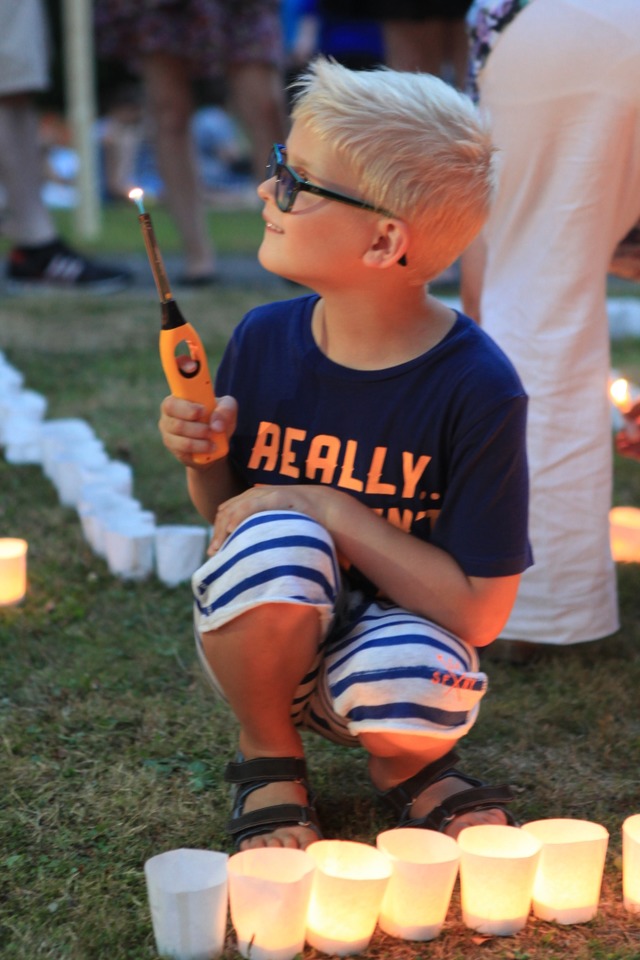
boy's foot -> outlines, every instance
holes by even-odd
[[[67,246],[62,240],[57,239],[49,243],[37,246],[14,247],[10,252],[6,270],[7,288],[11,293],[32,290],[74,290],[101,293],[111,293],[122,289],[131,283],[132,275],[127,269],[104,265],[91,260]]]
[[[307,791],[301,783],[284,781],[269,784],[252,792],[248,797],[244,805],[244,813],[258,812],[268,807],[291,804],[306,806],[308,802]],[[303,849],[319,839],[318,832],[310,827],[298,825],[276,827],[270,832],[252,836],[240,843],[239,850],[253,849],[261,847],[283,847]]]
[[[268,846],[304,849],[322,836],[313,801],[306,779],[306,764],[302,757],[266,757],[247,760],[239,753],[237,761],[228,764],[225,773],[225,780],[235,785],[234,805],[231,818],[226,826],[240,850]]]
[[[447,799],[459,796],[469,788],[469,780],[463,777],[457,776],[452,770],[452,775],[446,777],[421,792],[412,803],[409,814],[410,820],[419,820],[430,815],[435,810]],[[440,828],[440,831],[456,840],[461,831],[468,826],[480,825],[484,824],[511,825],[513,821],[509,814],[501,807],[481,807],[462,812]]]
[[[482,824],[516,825],[513,816],[502,806],[512,800],[513,796],[508,786],[491,787],[453,767],[458,759],[455,753],[451,752],[425,767],[413,776],[387,791],[378,791],[382,798],[393,807],[400,816],[398,827],[419,827],[443,832],[455,839],[465,827]]]

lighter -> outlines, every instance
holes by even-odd
[[[186,321],[172,295],[168,279],[151,220],[142,203],[143,191],[138,187],[130,191],[129,196],[137,205],[139,212],[138,219],[142,229],[144,241],[152,273],[161,302],[161,328],[159,344],[162,366],[173,396],[204,405],[208,419],[215,407],[216,401],[206,355],[201,340],[192,325]],[[225,434],[220,433],[215,454],[196,454],[193,459],[199,463],[207,463],[220,458],[227,453],[228,446]],[[180,364],[178,350],[186,347],[194,365],[194,369],[186,371]]]

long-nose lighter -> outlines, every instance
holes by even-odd
[[[150,215],[144,210],[142,199],[143,191],[135,187],[128,195],[137,205],[139,212],[138,219],[142,229],[143,237],[153,277],[159,294],[161,306],[161,328],[159,346],[162,366],[172,394],[179,398],[202,404],[205,409],[208,418],[215,407],[216,401],[206,355],[201,340],[192,325],[186,321],[172,295],[164,264],[157,242]],[[208,463],[227,454],[228,445],[224,434],[220,433],[215,453],[194,455],[194,460],[199,463]],[[186,346],[193,368],[185,370],[179,360],[178,349]]]

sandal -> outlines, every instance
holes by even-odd
[[[497,807],[505,813],[508,825],[517,826],[515,819],[503,805],[513,800],[513,795],[508,785],[493,787],[486,784],[457,770],[454,766],[460,757],[452,750],[440,759],[426,766],[415,775],[387,791],[378,791],[379,796],[389,804],[400,816],[397,827],[416,827],[443,832],[449,823],[463,813]],[[469,785],[467,789],[463,789],[443,799],[426,815],[416,818],[411,818],[411,808],[414,801],[421,793],[439,782],[450,777],[454,777]]]
[[[322,840],[322,834],[316,811],[313,805],[315,798],[309,788],[306,777],[307,773],[305,760],[301,758],[259,758],[246,760],[238,753],[238,760],[228,763],[224,775],[225,781],[235,785],[233,811],[226,828],[238,847],[247,838],[267,833],[284,826],[302,826],[312,828]],[[308,793],[308,806],[290,803],[267,806],[245,814],[244,807],[247,798],[252,792],[277,781],[294,781],[301,784]]]

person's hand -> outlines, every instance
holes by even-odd
[[[205,418],[205,409],[202,405],[169,395],[161,404],[158,426],[165,446],[184,466],[201,470],[208,469],[211,464],[196,463],[193,458],[198,454],[210,454],[216,452],[216,445],[225,434],[229,438],[235,430],[237,419],[237,404],[233,397],[227,396],[218,399],[216,407],[209,418]]]
[[[313,484],[301,485],[255,486],[226,501],[219,506],[215,517],[214,534],[207,552],[211,556],[220,548],[227,537],[248,517],[259,512],[274,510],[290,510],[300,512],[312,517],[330,530],[329,512],[332,506],[339,506],[345,495],[327,486]]]
[[[634,406],[624,416],[627,426],[626,428],[618,432],[615,438],[615,443],[617,451],[623,456],[634,459],[640,460],[640,400],[634,404]]]

